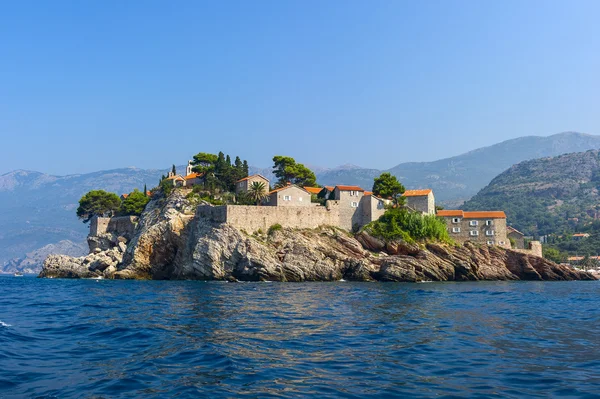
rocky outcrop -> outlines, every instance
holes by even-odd
[[[311,230],[282,229],[268,234],[248,235],[227,224],[216,223],[193,215],[193,207],[182,192],[177,191],[167,198],[153,199],[147,206],[128,245],[121,243],[107,250],[97,249],[85,258],[48,257],[41,277],[88,277],[101,276],[120,279],[187,279],[243,281],[333,281],[342,279],[360,281],[467,281],[490,280],[558,280],[595,279],[589,274],[573,270],[542,258],[496,247],[475,245],[453,246],[431,243],[417,245],[401,241],[385,242],[362,232],[355,237],[340,229],[327,227]]]

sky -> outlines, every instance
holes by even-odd
[[[0,2],[0,174],[19,168],[61,175],[132,166],[143,168],[164,168],[185,163],[194,153],[221,151],[247,159],[251,166],[270,167],[273,155],[288,155],[303,163],[324,167],[351,164],[384,170],[403,162],[436,160],[516,137],[574,131],[600,135],[600,1],[551,1],[409,1],[293,0],[221,1],[32,1]]]

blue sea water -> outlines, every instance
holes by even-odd
[[[280,397],[359,398],[403,397],[531,398],[536,397],[600,398],[600,282],[501,282],[412,284],[390,283],[233,283],[178,281],[53,280],[0,276],[0,398],[228,398],[237,397],[260,398]]]

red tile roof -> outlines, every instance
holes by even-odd
[[[338,188],[341,191],[361,191],[365,192],[363,191],[365,190],[358,186],[350,186],[338,185],[334,187]]]
[[[403,196],[407,197],[420,196],[426,196],[433,192],[432,191],[431,189],[423,189],[419,190],[406,190],[403,194]]]
[[[482,219],[486,218],[495,219],[506,219],[506,214],[502,211],[473,211],[451,210],[441,210],[437,212],[437,216],[446,217],[461,217],[467,219]]]
[[[198,173],[194,172],[190,174],[185,176],[183,179],[188,180],[194,179],[200,177],[201,177],[205,174],[203,173]]]
[[[319,194],[323,189],[324,188],[316,187],[303,187],[305,190],[312,194]]]
[[[464,217],[464,212],[461,210],[438,210],[437,212],[437,216],[444,217]]]
[[[372,193],[374,192],[366,191],[365,190],[364,195],[367,196],[374,194]]]
[[[331,192],[333,191],[335,187],[333,186],[324,186],[327,190]]]

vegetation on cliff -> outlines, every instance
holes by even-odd
[[[273,172],[278,179],[275,186],[283,186],[290,182],[299,186],[307,186],[312,187],[317,186],[315,173],[302,164],[296,162],[294,158],[286,156],[276,156],[272,159],[274,163]]]
[[[121,206],[121,200],[116,194],[107,192],[103,190],[92,190],[85,194],[79,201],[79,206],[76,212],[78,217],[86,223],[90,221],[95,216],[104,217],[102,216],[110,217],[115,215]]]
[[[447,230],[446,223],[441,219],[433,215],[424,215],[419,212],[411,212],[405,208],[397,207],[389,209],[377,220],[366,225],[363,230],[371,235],[388,241],[401,239],[407,242],[412,243],[418,241],[437,241],[447,243],[452,243]]]

